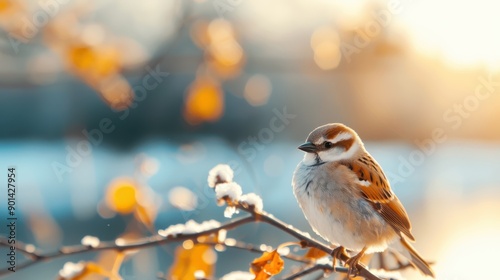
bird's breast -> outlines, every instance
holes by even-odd
[[[384,242],[378,237],[384,236],[387,226],[383,220],[371,207],[355,190],[349,183],[330,166],[325,165],[313,167],[299,164],[294,174],[293,181],[293,187],[296,198],[305,216],[315,232],[330,242],[336,245],[341,245],[349,249],[356,251],[361,250],[364,246],[369,245],[377,246],[380,245],[385,246]]]

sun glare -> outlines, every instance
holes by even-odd
[[[400,18],[408,28],[413,44],[418,51],[439,55],[456,66],[476,66],[482,64],[490,68],[500,69],[500,37],[497,30],[500,25],[500,18],[498,14],[500,3],[495,1],[482,0],[472,1],[458,1],[446,0],[440,1],[423,0],[408,2]]]
[[[498,262],[498,255],[500,251],[500,219],[499,221],[500,206],[497,201],[498,193],[495,191],[487,191],[483,193],[456,200],[446,207],[447,210],[441,218],[447,226],[437,230],[437,243],[433,245],[435,252],[437,279],[444,280],[492,279],[492,270],[496,269]],[[495,187],[491,187],[491,190],[497,189]]]
[[[491,270],[496,268],[498,264],[498,254],[500,251],[500,243],[499,238],[500,234],[500,230],[492,230],[490,231],[482,231],[458,238],[451,242],[448,248],[443,248],[443,253],[439,258],[439,262],[436,269],[440,279],[491,279]]]

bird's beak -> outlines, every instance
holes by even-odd
[[[306,142],[297,148],[305,152],[310,153],[315,153],[317,151],[317,147],[312,143],[310,142]]]

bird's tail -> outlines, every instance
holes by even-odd
[[[406,258],[417,268],[424,274],[431,277],[435,278],[435,275],[429,264],[418,254],[411,244],[408,243],[402,235],[399,244],[392,244],[396,246],[391,246],[392,248],[396,250]]]

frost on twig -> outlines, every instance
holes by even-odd
[[[223,183],[216,185],[215,191],[216,193],[216,197],[218,201],[225,200],[230,202],[231,203],[236,203],[240,198],[242,194],[242,191],[241,186],[234,182],[231,182],[227,183]]]
[[[100,242],[99,238],[92,236],[91,236],[88,235],[81,239],[81,244],[85,246],[92,247],[94,248],[99,246]]]
[[[210,170],[208,177],[208,183],[209,187],[213,188],[217,185],[223,183],[227,183],[232,182],[234,175],[234,173],[232,169],[227,165],[223,164],[219,164]]]
[[[217,228],[221,226],[220,222],[213,220],[205,221],[200,224],[193,220],[189,220],[186,224],[180,224],[172,225],[167,228],[163,230],[158,230],[158,235],[165,237],[171,236],[175,237],[180,234],[189,234],[198,233]]]
[[[251,208],[253,208],[254,211],[258,212],[262,212],[263,208],[263,203],[262,198],[254,193],[247,193],[249,194],[242,195],[240,199],[241,203],[242,203]]]
[[[233,182],[227,183],[222,183],[215,186],[216,197],[218,204],[222,205],[226,202],[228,206],[223,215],[227,218],[231,218],[234,213],[237,213],[237,210],[235,206],[238,202],[242,194],[242,189],[238,184]]]
[[[219,205],[227,204],[227,207],[224,213],[224,217],[231,218],[234,213],[238,213],[238,206],[242,205],[256,212],[262,212],[263,208],[263,202],[261,197],[254,193],[243,194],[241,186],[233,181],[233,170],[227,165],[218,165],[210,170],[208,178],[209,186],[215,190],[216,198]]]
[[[66,262],[63,267],[59,272],[60,277],[63,279],[72,279],[82,274],[84,270],[86,265],[84,261],[81,261],[77,263],[70,262]]]

